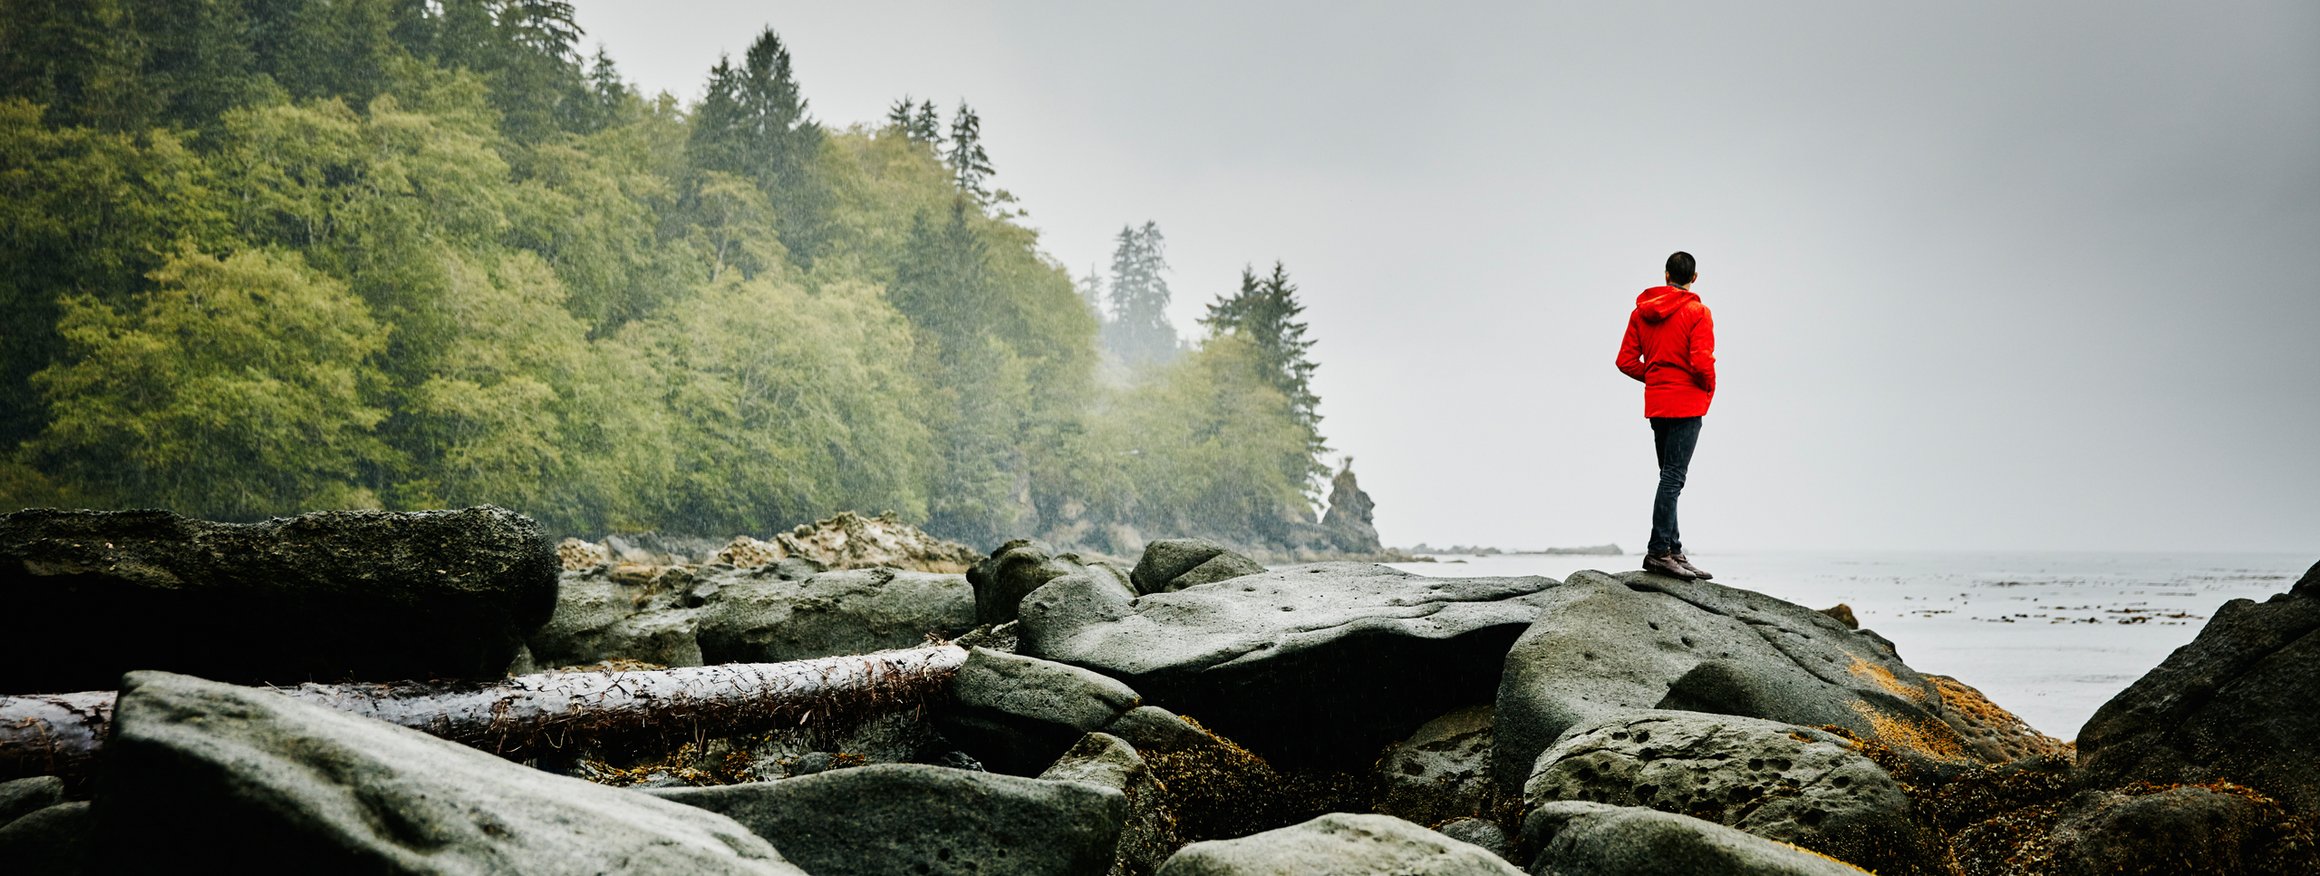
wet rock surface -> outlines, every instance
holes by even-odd
[[[110,872],[256,872],[799,873],[766,843],[729,819],[642,795],[541,772],[426,735],[287,698],[276,693],[163,673],[139,672],[126,677],[95,814],[97,867]]]
[[[0,515],[0,589],[14,613],[45,622],[15,625],[0,640],[0,692],[21,693],[109,689],[131,669],[165,669],[244,683],[499,677],[527,635],[550,617],[556,598],[557,558],[535,522],[505,509],[481,507],[457,511],[391,512],[323,512],[248,524],[213,523],[161,511],[64,511],[37,509]]]
[[[1528,871],[1535,876],[1676,876],[1680,874],[1720,874],[1724,876],[1858,876],[1864,871],[1849,864],[1701,819],[1645,808],[1572,801],[1547,804],[1532,811],[1523,825],[1524,843],[1538,851]]]
[[[2320,565],[2316,565],[2288,592],[2261,603],[2238,599],[2225,604],[2194,639],[2097,711],[2078,737],[2081,787],[2114,787],[2130,781],[2169,782],[2232,781],[2248,785],[2304,813],[2320,813],[2320,704]]]
[[[1859,752],[1853,742],[1825,732],[1773,721],[1661,710],[1576,728],[1541,756],[1523,794],[1531,807],[1567,800],[1645,807],[1691,816],[1816,851],[1885,873],[1947,873],[1938,837],[1915,822],[1912,803],[1896,779]]]
[[[87,872],[91,857],[90,836],[93,830],[92,803],[83,801],[59,803],[34,810],[11,820],[0,822],[0,862],[9,872],[63,876]]]
[[[1166,803],[1167,792],[1137,750],[1119,737],[1095,732],[1082,737],[1038,778],[1052,781],[1073,781],[1121,790],[1127,801],[1127,812],[1110,873],[1116,876],[1141,876],[1152,873],[1167,856],[1183,845],[1175,820]]]
[[[1320,563],[1137,597],[1059,579],[1025,597],[1021,622],[1021,647],[1027,654],[1091,669],[1122,680],[1154,703],[1201,719],[1220,733],[1283,762],[1368,761],[1384,745],[1449,709],[1490,699],[1508,648],[1537,615],[1535,599],[1558,584],[1549,578],[1428,578],[1366,563]]]
[[[1428,722],[1407,738],[1389,745],[1377,760],[1377,771],[1382,789],[1381,812],[1428,825],[1464,817],[1493,817],[1501,799],[1489,770],[1492,724],[1491,707],[1483,705],[1460,709]]]
[[[643,793],[724,815],[779,845],[784,856],[814,876],[861,874],[1092,874],[1108,870],[1128,811],[1127,797],[1118,789],[1075,781],[1052,781],[913,764],[885,764],[830,771],[785,780],[707,788],[657,789]]]
[[[1162,876],[1272,876],[1276,874],[1326,873],[1350,876],[1424,873],[1445,876],[1513,876],[1522,872],[1491,852],[1389,815],[1333,813],[1299,824],[1237,839],[1192,843],[1168,859],[1157,871]]]
[[[1638,572],[1615,576],[1584,571],[1547,596],[1540,605],[1540,619],[1512,648],[1498,693],[1494,770],[1503,788],[1520,787],[1538,754],[1569,729],[1646,709],[1675,709],[1760,718],[1809,727],[1835,726],[1918,758],[1938,761],[1999,762],[2060,747],[1999,708],[1951,708],[1947,696],[1966,696],[1971,688],[1944,686],[1914,671],[1875,638],[1816,611],[1754,592]]]
[[[935,723],[949,739],[994,771],[1020,775],[1037,775],[1086,734],[1107,726],[1142,702],[1136,692],[1120,682],[1089,670],[983,648],[974,648],[950,685],[950,699],[935,715]]]
[[[741,572],[711,576],[714,590],[704,598],[698,620],[698,639],[703,659],[709,663],[772,662],[909,647],[924,643],[928,634],[956,635],[975,627],[973,593],[962,575],[913,572],[879,568],[826,572],[798,581]]]

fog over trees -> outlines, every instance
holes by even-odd
[[[903,96],[876,127],[818,121],[778,34],[766,29],[740,58],[702,58],[707,93],[696,105],[636,92],[602,50],[584,59],[569,3],[550,0],[8,3],[0,6],[0,375],[0,506],[158,507],[236,520],[324,508],[508,505],[570,534],[649,529],[712,535],[770,531],[841,510],[894,511],[943,535],[981,543],[1064,528],[1278,540],[1295,521],[1311,521],[1324,444],[1294,283],[1280,266],[1224,292],[1190,345],[1169,325],[1162,231],[1151,222],[1123,227],[1109,277],[1077,283],[1009,206],[974,109]]]

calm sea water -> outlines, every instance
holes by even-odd
[[[1694,553],[1693,561],[1716,574],[1715,583],[1750,589],[1818,609],[1846,602],[1862,624],[1894,640],[1904,661],[1920,671],[1955,676],[2049,734],[2071,740],[2096,709],[2193,637],[2218,607],[2233,598],[2262,599],[2287,590],[2317,558],[2293,554],[1876,552],[1872,553],[1736,552],[1721,554]],[[1433,576],[1543,575],[1561,579],[1582,568],[1621,572],[1639,567],[1640,557],[1501,555],[1463,558],[1464,562],[1395,564],[1397,568]]]

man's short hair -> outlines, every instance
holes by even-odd
[[[1670,283],[1677,286],[1687,286],[1694,281],[1697,275],[1695,258],[1690,254],[1679,250],[1667,258],[1666,269]]]

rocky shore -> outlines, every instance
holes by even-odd
[[[212,524],[158,512],[0,514],[0,589],[14,606],[0,706],[0,728],[0,872],[1041,873],[2019,874],[2320,872],[2320,564],[2286,594],[2225,604],[2196,638],[2106,705],[2071,744],[2037,733],[1963,681],[1912,670],[1894,644],[1840,616],[1740,589],[1629,572],[1507,578],[1426,578],[1359,561],[1274,565],[1216,543],[1168,538],[1144,544],[1132,564],[1018,539],[987,553],[950,547],[889,520],[846,515],[769,538],[715,544],[549,542],[520,515],[486,507],[453,512],[320,514],[250,525]],[[481,708],[482,735],[416,706],[508,692],[564,701]],[[683,672],[722,679],[719,693],[665,693]]]

